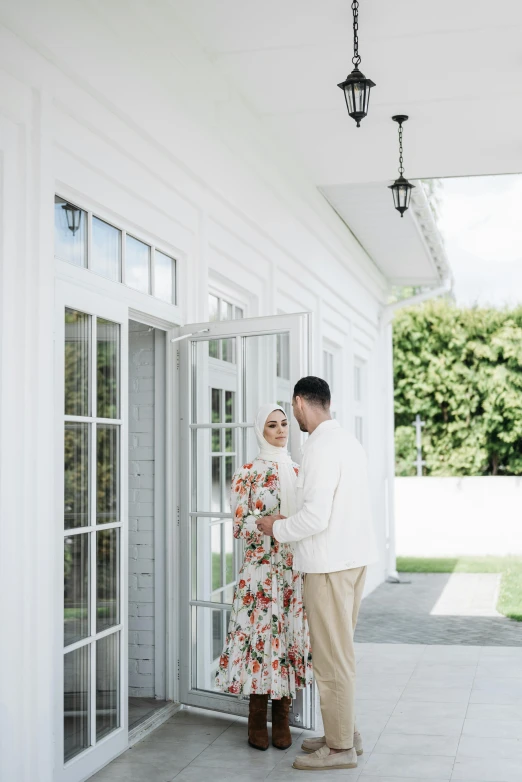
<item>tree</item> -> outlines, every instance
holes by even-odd
[[[414,475],[415,443],[412,422],[418,412],[426,423],[423,431],[423,452],[427,475],[522,475],[522,307],[511,311],[480,308],[460,309],[445,301],[437,301],[400,311],[394,322],[394,354],[397,475]]]

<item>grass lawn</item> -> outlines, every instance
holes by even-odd
[[[426,573],[449,573],[453,572],[470,573],[501,573],[502,577],[497,610],[511,619],[522,622],[522,557],[490,557],[428,558],[397,557],[397,568],[399,572]]]

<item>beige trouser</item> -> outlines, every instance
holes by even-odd
[[[310,629],[314,674],[317,682],[327,745],[332,749],[352,749],[355,726],[355,654],[353,637],[362,597],[366,573],[366,566],[332,573],[306,574],[304,588],[304,601]]]

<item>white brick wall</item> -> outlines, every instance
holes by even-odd
[[[129,408],[130,414],[129,437],[129,696],[155,697],[154,678],[154,505],[154,331],[143,325],[131,321],[129,335]]]

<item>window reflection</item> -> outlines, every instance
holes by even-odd
[[[90,700],[90,646],[84,646],[64,655],[64,757],[65,763],[90,746],[89,704]]]
[[[91,260],[90,262],[91,270],[109,279],[116,281],[121,281],[121,231],[107,223],[94,216],[92,218],[92,239]]]
[[[96,588],[97,599],[96,614],[96,631],[100,632],[120,622],[119,608],[119,581],[120,577],[119,546],[119,528],[101,531],[97,533],[97,555]]]
[[[142,242],[128,235],[127,234],[126,239],[125,272],[125,283],[130,287],[144,293],[150,293],[150,247]]]
[[[90,386],[89,381],[90,359],[90,346],[91,318],[88,314],[65,308],[65,354],[64,377],[65,415],[88,416],[90,412]]]
[[[89,460],[90,446],[90,424],[78,423],[66,423],[64,434],[64,525],[66,529],[70,529],[89,525],[90,491],[90,465]]]
[[[101,524],[119,521],[119,427],[112,425],[98,425],[97,430],[97,484],[96,488],[97,502],[97,523]]]
[[[96,738],[98,742],[104,737],[120,726],[120,677],[119,673],[120,663],[120,633],[116,632],[96,641]]]
[[[169,303],[176,303],[175,280],[175,275],[176,263],[174,259],[155,249],[154,258],[155,256],[155,296]]]
[[[97,414],[99,418],[119,418],[119,343],[120,329],[119,325],[98,317],[97,322]]]
[[[65,538],[64,543],[64,642],[66,646],[87,637],[89,633],[89,534],[80,534]]]

